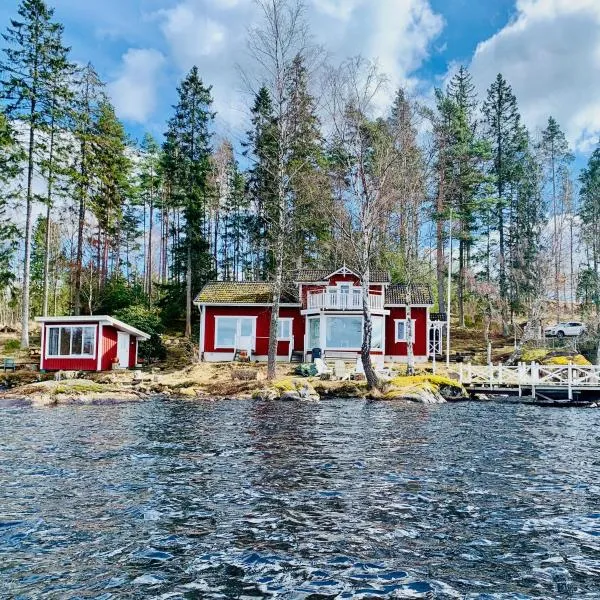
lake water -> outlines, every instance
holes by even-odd
[[[433,406],[334,400],[316,404],[264,403],[245,401],[197,402],[155,400],[147,403],[107,406],[39,408],[8,406],[0,407],[0,598],[344,598],[513,599],[600,598],[600,411],[469,403]]]

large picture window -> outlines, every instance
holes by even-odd
[[[231,317],[220,316],[216,318],[215,345],[218,348],[235,348],[239,338],[255,338],[255,327],[256,319],[253,317]]]
[[[362,341],[362,316],[356,317],[328,316],[326,319],[326,347],[333,349],[360,349]]]
[[[96,326],[53,326],[47,328],[47,356],[52,357],[82,357],[93,358],[95,354],[95,346]]]

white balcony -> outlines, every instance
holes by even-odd
[[[309,292],[307,299],[307,309],[325,309],[349,311],[355,311],[362,310],[362,293],[321,292]],[[384,299],[383,295],[369,294],[369,300],[370,308],[376,310],[383,310],[384,304]]]

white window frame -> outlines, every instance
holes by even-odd
[[[286,341],[290,340],[293,336],[293,318],[278,318],[278,326],[277,337],[278,341]],[[285,322],[289,324],[289,336],[287,337],[280,336],[280,325]]]
[[[221,346],[218,344],[219,330],[219,321],[224,320],[237,320],[235,336],[237,338],[241,337],[241,319],[252,319],[252,337],[255,346],[256,344],[256,327],[257,317],[248,315],[217,315],[215,318],[215,323],[214,346],[215,350],[220,349],[229,349],[235,347],[235,338],[233,346]]]
[[[73,325],[65,324],[63,325],[47,325],[45,333],[45,355],[47,360],[62,359],[96,359],[97,341],[97,325]],[[55,329],[59,329],[58,344],[58,348],[60,351],[61,343],[61,330],[64,329],[75,329],[73,328],[89,329],[93,330],[93,350],[91,354],[71,354],[66,355],[62,354],[49,354],[50,338],[50,330]],[[72,331],[70,337],[70,350],[72,350]],[[84,335],[82,330],[82,348],[83,344]]]
[[[394,319],[394,333],[395,343],[407,343],[408,341],[406,335],[406,324],[409,319],[403,318],[405,319]],[[417,319],[411,317],[412,327],[412,342],[415,343],[416,341],[416,323]],[[404,338],[398,338],[398,323],[401,322],[405,324],[404,331]]]

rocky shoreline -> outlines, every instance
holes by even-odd
[[[260,376],[260,370],[246,369],[246,377],[242,376],[228,365],[222,365],[221,369],[194,366],[176,372],[155,374],[135,372],[100,374],[79,378],[74,373],[62,378],[34,381],[32,373],[24,384],[14,379],[10,388],[0,392],[0,401],[19,401],[42,406],[52,406],[62,404],[104,404],[142,401],[157,397],[212,400],[233,399],[254,399],[272,401],[295,401],[316,402],[325,398],[350,398],[389,401],[401,400],[425,404],[434,404],[468,399],[466,392],[458,383],[442,377],[426,374],[410,377],[398,376],[388,381],[380,391],[368,391],[365,381],[334,381],[285,375],[270,383]],[[203,368],[203,377],[198,375]]]

